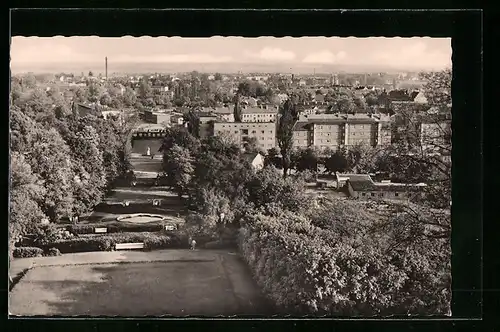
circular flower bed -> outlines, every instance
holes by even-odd
[[[163,221],[167,219],[166,217],[160,215],[146,214],[128,214],[130,215],[126,215],[118,217],[117,216],[117,221],[123,221],[133,223],[145,223],[158,222]]]

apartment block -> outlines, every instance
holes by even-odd
[[[242,109],[242,122],[276,122],[276,118],[278,113],[278,109],[274,107],[268,106],[263,106],[259,107],[247,107]]]
[[[245,142],[252,137],[256,138],[260,148],[267,150],[276,146],[276,123],[268,122],[236,122],[232,123],[222,122],[213,122],[213,132],[215,136],[222,135],[226,135],[232,138],[239,145],[243,146]]]
[[[359,114],[351,115],[329,114],[318,114],[314,115],[302,116],[296,124],[294,130],[294,146],[301,147],[315,146],[321,149],[328,149],[336,150],[341,147],[348,148],[360,144],[364,144],[372,146],[390,145],[391,140],[390,118],[386,116]]]

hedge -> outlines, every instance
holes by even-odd
[[[450,294],[444,291],[442,281],[437,277],[441,271],[436,267],[422,271],[422,266],[429,265],[432,260],[426,253],[422,254],[387,255],[376,247],[367,245],[358,247],[339,241],[328,240],[324,230],[319,229],[307,223],[294,222],[288,218],[281,219],[261,216],[257,216],[240,231],[239,242],[240,251],[250,268],[256,281],[266,296],[287,313],[303,315],[356,316],[365,316],[399,314],[447,314],[446,309],[450,302]]]
[[[181,235],[177,235],[173,233],[151,233],[145,232],[143,233],[118,233],[106,235],[94,235],[84,236],[72,239],[56,241],[47,245],[47,247],[57,248],[61,253],[72,253],[98,251],[112,251],[117,243],[144,242],[145,245],[144,250],[176,248],[188,248],[188,239]]]
[[[164,229],[164,225],[158,224],[108,224],[110,225],[96,223],[98,224],[84,224],[70,225],[65,228],[73,234],[95,234],[95,228],[107,228],[107,233],[133,232],[156,232],[160,231]]]
[[[44,250],[40,248],[36,247],[18,247],[13,250],[13,257],[15,258],[19,258],[38,257],[43,256]]]

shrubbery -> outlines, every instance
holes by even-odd
[[[56,248],[50,248],[45,252],[45,256],[60,256],[61,254],[61,252]]]
[[[13,257],[18,258],[38,257],[43,256],[44,251],[40,248],[36,247],[18,247],[13,250]]]
[[[364,245],[355,245],[339,241],[339,237],[331,231],[315,227],[305,218],[292,216],[286,213],[276,217],[271,217],[260,215],[250,218],[240,232],[239,247],[253,274],[266,295],[287,312],[296,314],[365,316],[370,315],[413,314],[447,314],[450,301],[449,283],[445,267],[437,265],[447,258],[445,247],[441,247],[442,253],[436,248],[432,255],[421,248],[411,248],[388,251],[374,244]]]
[[[164,226],[160,224],[128,224],[124,223],[116,224],[108,224],[110,225],[95,223],[97,224],[81,224],[71,225],[67,226],[67,230],[74,234],[95,234],[95,228],[107,228],[107,233],[133,232],[157,232],[163,230]]]
[[[144,242],[146,250],[176,248],[188,248],[187,237],[173,233],[114,233],[116,234],[104,235],[91,235],[79,237],[73,239],[59,240],[48,244],[47,247],[52,247],[57,249],[62,253],[72,253],[98,251],[112,251],[117,243],[121,243]]]

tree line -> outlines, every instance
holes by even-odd
[[[61,92],[57,93],[53,90],[45,91],[36,87],[20,96],[12,97],[13,101],[10,111],[10,151],[11,155],[10,200],[10,218],[9,227],[11,241],[15,241],[19,235],[28,234],[45,219],[51,222],[59,222],[66,218],[82,216],[91,211],[113,187],[119,179],[129,173],[131,166],[129,160],[129,136],[131,132],[131,125],[116,118],[105,119],[96,114],[81,117]]]

